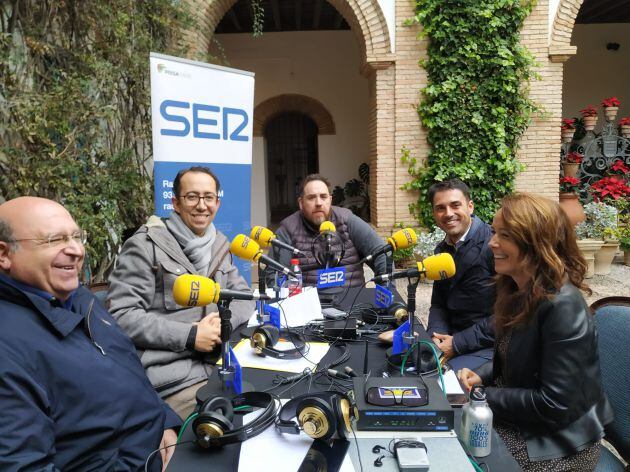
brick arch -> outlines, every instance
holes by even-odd
[[[360,44],[364,62],[372,62],[381,60],[390,53],[391,47],[389,33],[384,14],[377,0],[327,0],[335,7],[348,23]],[[188,57],[203,58],[210,49],[213,33],[222,18],[238,0],[185,0],[199,21],[199,29],[184,31],[183,40],[188,47]]]
[[[577,52],[577,48],[570,44],[575,21],[584,0],[560,0],[552,26],[549,47],[549,54],[553,62],[563,62],[573,55]]]
[[[255,107],[253,123],[253,136],[263,136],[265,125],[273,118],[281,113],[290,112],[297,112],[305,114],[313,120],[317,126],[319,135],[330,135],[335,134],[335,124],[332,116],[322,103],[315,99],[303,95],[295,94],[283,94],[271,98],[264,101]]]

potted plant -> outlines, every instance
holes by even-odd
[[[609,169],[608,172],[609,176],[616,177],[624,180],[627,182],[630,175],[630,169],[621,159],[617,159]]]
[[[616,176],[607,176],[609,177],[604,177],[595,182],[589,187],[588,191],[592,195],[595,202],[603,202],[616,206],[616,202],[620,199],[626,199],[630,198],[630,186],[627,185],[623,179]]]
[[[445,239],[445,232],[438,228],[437,228],[430,232],[424,232],[418,233],[417,243],[414,249],[414,256],[417,261],[421,261],[434,254],[434,251],[438,243]]]
[[[619,242],[620,247],[624,252],[624,264],[630,267],[630,224],[626,224],[625,226],[618,228],[617,238]]]
[[[584,205],[584,211],[587,219],[576,226],[576,232],[578,239],[585,240],[598,241],[601,247],[593,254],[593,273],[597,275],[605,275],[609,273],[611,264],[619,245],[619,241],[612,237],[617,229],[617,217],[618,213],[616,208],[601,202],[592,202]],[[577,242],[589,263],[584,247],[584,243]],[[591,244],[591,250],[596,244]]]
[[[578,223],[585,220],[585,216],[584,211],[578,197],[578,191],[580,184],[579,178],[566,176],[559,179],[560,194],[559,197],[559,205],[567,215],[572,225],[574,226]]]
[[[620,133],[621,135],[626,138],[630,138],[630,117],[624,117],[619,121]]]
[[[575,131],[575,119],[563,118],[561,126],[561,133],[562,141],[566,143],[570,142],[573,138]]]
[[[415,266],[416,260],[414,256],[414,252],[415,246],[411,246],[404,249],[399,249],[395,250],[392,254],[393,259],[396,269],[406,269]],[[393,225],[392,229],[392,233],[401,229],[411,227],[411,225],[406,225],[403,221]]]
[[[567,154],[563,162],[563,173],[565,177],[577,177],[579,167],[583,159],[582,155],[574,151]]]
[[[586,131],[591,131],[594,129],[597,122],[597,110],[594,106],[590,105],[589,106],[579,111],[582,116],[584,127]]]
[[[620,101],[615,97],[609,97],[611,98],[604,99],[601,104],[604,109],[605,119],[610,122],[615,120],[618,110],[619,105],[620,107]]]

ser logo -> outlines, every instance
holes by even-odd
[[[249,136],[242,133],[250,120],[246,111],[239,108],[221,107],[213,105],[173,100],[164,100],[160,105],[159,111],[162,119],[175,127],[161,127],[160,134],[164,136],[185,137],[190,133],[192,124],[192,133],[194,138],[217,140],[249,142]],[[188,116],[190,108],[192,117]]]
[[[318,272],[317,284],[317,288],[324,288],[340,286],[345,283],[346,267],[336,267],[338,268],[323,269]]]
[[[199,302],[200,286],[200,282],[198,281],[192,281],[190,284],[190,292],[189,299],[187,305],[190,306],[197,306],[198,300]]]

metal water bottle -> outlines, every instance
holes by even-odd
[[[477,457],[483,457],[488,456],[491,452],[491,439],[493,414],[487,403],[486,398],[485,387],[477,385],[471,389],[469,397],[469,402],[464,405],[462,409],[461,432],[461,438],[471,454]]]

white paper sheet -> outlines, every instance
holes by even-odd
[[[454,371],[450,370],[443,375],[446,392],[448,394],[463,394],[464,392],[458,380]],[[438,375],[436,380],[441,390],[442,385]]]
[[[304,287],[302,293],[284,299],[277,303],[275,303],[269,305],[280,309],[280,321],[282,326],[286,327],[288,322],[288,327],[294,327],[303,326],[313,320],[319,320],[323,319],[318,293],[316,287]],[[255,312],[248,322],[248,326],[256,326],[258,323]]]
[[[278,472],[295,472],[299,467],[312,443],[313,439],[303,433],[298,435],[284,434],[279,433],[273,425],[259,435],[242,443],[239,460],[238,472],[249,472],[259,470]],[[339,472],[355,472],[350,458],[347,454]],[[260,413],[254,412],[243,417],[246,424],[251,421]]]
[[[316,365],[320,362],[329,349],[329,343],[307,342],[307,350],[304,351],[304,357],[301,356],[296,359],[277,359],[269,356],[263,357],[256,354],[254,349],[250,345],[249,339],[242,339],[233,349],[235,354],[241,367],[255,368],[285,372],[300,373],[307,367],[314,370]],[[275,348],[279,350],[287,350],[295,347],[292,342],[284,341],[280,341],[276,344]],[[220,365],[221,361],[216,364]]]

